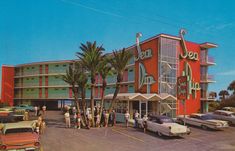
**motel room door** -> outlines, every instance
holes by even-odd
[[[148,113],[148,102],[146,101],[140,101],[140,107],[139,111],[140,109],[140,114],[141,118],[144,118],[142,117]]]

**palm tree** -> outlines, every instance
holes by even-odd
[[[228,87],[228,90],[233,91],[233,94],[235,94],[235,80],[231,82]]]
[[[219,93],[220,98],[223,100],[226,98],[224,97],[229,95],[229,94],[227,90],[221,90]]]
[[[114,102],[120,89],[121,83],[123,80],[123,75],[126,67],[128,63],[132,56],[132,54],[128,51],[125,50],[125,48],[121,49],[123,50],[117,51],[113,51],[113,57],[114,58],[110,59],[110,63],[114,69],[117,73],[117,77],[116,88],[110,105],[109,109],[109,113],[111,112],[114,104]]]
[[[79,97],[78,99],[79,93],[79,88],[81,92],[82,104],[82,108],[84,113],[85,113],[86,109],[85,98],[84,93],[85,95],[85,90],[86,84],[88,80],[87,79],[87,75],[83,72],[83,68],[81,66],[77,61],[74,66],[70,66],[68,70],[66,70],[66,75],[62,75],[62,79],[67,83],[70,85],[71,85],[74,96],[75,101],[78,111],[78,113],[82,113],[80,112]],[[85,116],[85,114],[82,115],[84,115],[85,123],[86,124],[87,122]],[[84,122],[82,119],[82,123],[84,126]]]
[[[88,71],[91,76],[90,78],[91,84],[91,95],[90,100],[92,116],[92,124],[94,127],[94,94],[95,80],[95,76],[98,71],[99,63],[102,59],[102,54],[104,50],[104,49],[101,44],[101,46],[97,46],[96,41],[92,43],[90,42],[85,43],[87,44],[81,44],[80,48],[82,52],[77,52],[76,54],[77,56],[81,61],[82,66]]]
[[[103,112],[104,97],[105,92],[107,84],[107,83],[106,79],[109,74],[111,74],[111,65],[108,63],[109,61],[108,57],[106,57],[100,62],[99,66],[98,71],[100,75],[102,78],[102,86],[101,101],[101,108],[99,112],[99,116],[101,119],[102,110]]]
[[[79,74],[77,81],[77,84],[80,91],[82,103],[83,117],[85,120],[85,124],[87,124],[87,123],[86,114],[85,116],[87,105],[86,107],[85,93],[87,85],[88,80],[88,76],[87,75],[84,71],[84,69],[81,65],[80,63],[76,63],[75,66],[76,69],[80,71]]]
[[[212,90],[209,94],[209,97],[212,98],[216,98],[217,97],[217,93],[213,91]]]
[[[74,95],[75,102],[78,110],[78,113],[80,113],[80,109],[78,95],[78,88],[76,87],[78,76],[79,78],[79,73],[77,69],[71,66],[70,66],[68,70],[66,70],[66,74],[64,75],[62,75],[62,79],[72,87],[72,91]]]

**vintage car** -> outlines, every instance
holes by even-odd
[[[186,134],[190,134],[190,129],[186,126],[184,126],[174,122],[171,118],[167,117],[168,116],[152,115],[154,116],[149,116],[147,122],[147,130],[157,133],[157,135],[161,136],[165,135],[166,136],[181,136]],[[140,128],[143,128],[143,119],[138,119],[138,124]]]
[[[18,110],[13,107],[3,107],[5,108],[0,108],[0,123],[6,123],[18,121],[23,120],[24,112],[26,111],[22,110]]]
[[[235,113],[233,112],[222,110],[216,110],[216,111],[212,113],[207,113],[210,115],[215,119],[221,120],[228,121],[228,124],[231,125],[235,125]]]
[[[35,108],[32,106],[24,104],[20,105],[13,107],[17,110],[21,110],[30,111],[32,112],[35,111]]]
[[[34,122],[36,121],[23,121],[21,122],[4,124],[0,134],[0,149],[1,151],[10,150],[35,151],[39,151],[40,147],[39,136],[36,132],[35,134],[33,127],[34,127]]]
[[[185,122],[187,124],[195,126],[198,126],[206,130],[206,129],[211,128],[209,129],[214,129],[218,130],[220,129],[227,128],[229,126],[227,121],[218,120],[214,119],[213,118],[211,115],[195,113],[194,114],[188,115],[185,116]],[[184,123],[184,116],[182,115],[181,115],[177,117],[177,121],[182,124]]]

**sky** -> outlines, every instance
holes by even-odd
[[[42,61],[76,59],[75,54],[79,49],[79,44],[88,41],[97,41],[99,45],[103,45],[107,52],[129,46],[135,44],[135,34],[140,31],[143,35],[142,40],[143,40],[161,33],[171,34],[177,36],[180,28],[185,28],[187,31],[186,40],[199,43],[208,42],[212,42],[218,44],[218,48],[210,50],[209,55],[215,58],[216,65],[209,68],[209,74],[214,75],[214,79],[218,82],[209,85],[209,90],[218,92],[223,89],[226,89],[231,81],[235,80],[235,61],[233,60],[235,56],[235,40],[234,36],[235,32],[235,1],[231,0],[181,0],[177,1],[169,0],[119,0],[117,1],[103,0],[10,0],[0,0],[0,66],[3,64],[12,65]]]

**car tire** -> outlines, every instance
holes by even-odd
[[[184,121],[183,120],[179,120],[179,124],[183,125],[184,123]]]
[[[228,121],[228,125],[231,126],[234,124],[230,121]]]
[[[159,137],[162,137],[164,135],[162,133],[157,131],[158,132],[156,132]]]
[[[209,129],[208,128],[207,126],[203,125],[201,125],[201,128],[205,130]]]

